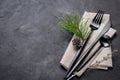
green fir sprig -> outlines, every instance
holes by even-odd
[[[85,40],[86,40],[89,35],[90,34],[88,21],[83,21],[83,20],[82,18],[80,22],[80,18],[79,15],[73,12],[74,13],[68,14],[70,15],[65,15],[60,19],[59,24],[62,28],[69,31],[73,33],[84,41]]]

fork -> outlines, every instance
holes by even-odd
[[[99,10],[98,12],[92,21],[91,25],[90,23],[91,30],[97,30],[100,26],[104,13],[103,11]]]
[[[82,52],[88,41],[90,37],[90,34],[88,38],[87,39],[87,40],[84,41],[83,44],[82,48],[79,50],[78,51],[76,55],[72,61],[72,63],[71,63],[69,68],[66,74],[65,79],[68,79],[74,71],[78,66],[78,65],[77,63],[74,67],[74,65],[78,59],[80,57],[79,64],[81,63],[86,56],[88,54],[85,55],[81,54],[81,56],[80,53],[82,53]],[[93,31],[98,29],[100,26],[104,13],[103,11],[99,10],[92,21],[91,25],[90,23],[91,32],[93,32]]]

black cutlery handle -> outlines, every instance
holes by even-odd
[[[97,50],[93,53],[90,53],[89,56],[88,54],[86,58],[84,58],[82,64],[78,67],[77,71],[78,71],[86,65],[89,61],[95,54],[96,53],[100,50],[102,46],[100,45]]]
[[[65,78],[66,80],[67,76],[73,67],[76,63],[79,58],[80,56],[81,58],[81,52],[82,54],[83,50],[85,47],[91,35],[92,34],[90,34],[87,39],[83,42],[82,46],[78,51],[74,57],[71,63],[67,72],[65,76]]]

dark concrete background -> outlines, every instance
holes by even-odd
[[[118,34],[113,41],[112,44],[113,49],[117,49],[119,52],[113,55],[113,69],[109,69],[108,71],[94,70],[89,70],[82,76],[80,80],[120,80],[120,56],[119,51],[120,43],[120,35],[119,37],[120,31],[120,0],[0,0],[0,80],[63,80],[64,74],[65,76],[65,71],[61,68],[59,62],[72,36],[73,35],[63,30],[57,25],[58,18],[64,14],[68,14],[73,11],[78,12],[81,17],[85,10],[86,11],[96,12],[100,9],[106,11],[106,13],[110,13],[111,14],[111,18],[113,25],[114,28],[117,29],[117,34]],[[79,80],[79,79],[76,78],[72,80]]]

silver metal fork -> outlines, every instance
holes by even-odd
[[[68,70],[66,74],[65,79],[69,79],[70,76],[70,79],[72,74],[78,66],[80,64],[82,64],[80,63],[84,61],[83,60],[87,55],[88,54],[81,55],[83,54],[80,55],[80,52],[81,54],[83,50],[86,45],[86,44],[88,41],[90,37],[90,34],[88,38],[86,38],[88,39],[83,42],[83,46],[81,50],[80,49],[74,58],[71,64],[69,69]],[[97,30],[100,26],[104,13],[103,11],[99,10],[96,15],[92,21],[91,25],[90,23],[91,32],[93,32],[93,30]],[[78,58],[80,57],[78,64],[76,64],[75,64]],[[75,65],[74,67],[74,63]],[[73,75],[73,77],[74,77],[74,76]]]
[[[98,12],[92,21],[91,25],[90,23],[91,30],[97,30],[100,26],[104,13],[103,11],[99,10]]]

